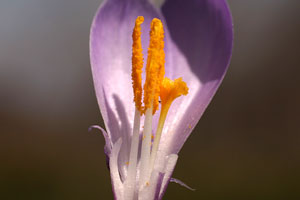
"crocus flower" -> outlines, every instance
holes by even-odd
[[[106,0],[100,7],[95,17],[91,28],[90,43],[90,54],[94,84],[98,102],[105,125],[106,131],[99,127],[104,135],[106,144],[104,149],[111,175],[111,180],[115,199],[122,200],[138,199],[143,200],[161,199],[171,178],[178,157],[178,153],[200,118],[219,86],[226,72],[230,60],[232,48],[232,19],[225,0],[168,0],[160,7],[156,7],[147,0]],[[141,83],[145,83],[144,89]],[[161,100],[161,106],[157,102]]]

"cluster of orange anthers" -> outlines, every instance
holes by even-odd
[[[155,18],[152,20],[150,34],[150,42],[148,50],[148,56],[146,66],[146,78],[143,89],[142,86],[142,69],[144,64],[143,59],[141,39],[141,25],[145,19],[140,15],[136,20],[135,25],[132,36],[133,40],[132,51],[132,77],[134,96],[134,100],[136,107],[143,115],[147,109],[152,109],[152,115],[159,109],[159,96],[161,100],[162,106],[169,107],[174,99],[182,95],[186,95],[188,92],[188,88],[185,82],[180,78],[173,81],[168,78],[164,77],[165,73],[165,69],[164,36],[163,24],[159,19]],[[144,90],[144,95],[143,100],[144,106],[142,106],[142,94]]]

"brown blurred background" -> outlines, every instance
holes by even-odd
[[[1,0],[0,5],[0,199],[17,200],[55,200],[112,199],[109,173],[106,167],[103,150],[104,140],[98,131],[87,132],[88,127],[93,124],[103,125],[94,92],[90,67],[88,47],[90,25],[94,14],[101,0]],[[180,153],[174,177],[178,178],[197,190],[193,192],[173,183],[169,185],[165,199],[187,199],[222,200],[226,199],[273,200],[292,200],[300,199],[300,133],[299,123],[300,109],[299,77],[300,71],[300,0],[254,0],[248,1],[228,0],[234,20],[235,34],[233,58],[227,75],[220,89],[196,128]]]

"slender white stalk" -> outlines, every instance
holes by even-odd
[[[151,148],[151,144],[152,124],[152,107],[148,109],[147,108],[145,115],[144,127],[142,144],[141,155],[141,159],[140,161],[141,163],[139,183],[140,187],[139,189],[143,188],[146,184],[147,180],[148,182],[150,177],[149,172],[150,152]]]
[[[136,108],[135,107],[135,112],[133,128],[133,133],[131,142],[131,146],[130,153],[128,170],[127,177],[125,182],[125,186],[124,197],[125,200],[130,200],[134,199],[135,190],[136,182],[137,165],[137,161],[139,142],[140,122],[140,115],[141,115],[140,111]]]
[[[163,106],[162,107],[159,120],[157,129],[154,140],[151,153],[150,160],[150,174],[152,173],[154,166],[158,149],[161,136],[163,128],[166,118],[170,105],[168,104],[167,104]]]

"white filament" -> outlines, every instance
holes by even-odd
[[[140,178],[139,183],[140,189],[144,186],[145,186],[148,181],[149,181],[150,175],[149,167],[150,157],[151,144],[152,126],[152,106],[151,108],[146,110],[145,116],[144,127],[143,137],[142,141],[141,158],[140,162],[141,162]]]
[[[150,169],[150,173],[153,170],[157,155],[159,144],[162,132],[165,121],[166,118],[162,117],[160,117],[157,129],[151,151],[149,167]]]
[[[137,168],[137,161],[139,142],[140,122],[140,117],[141,113],[140,112],[136,107],[135,112],[133,129],[133,133],[131,142],[131,146],[129,160],[128,170],[127,177],[125,183],[126,192],[124,194],[124,199],[127,200],[131,200],[134,198],[136,182]]]

